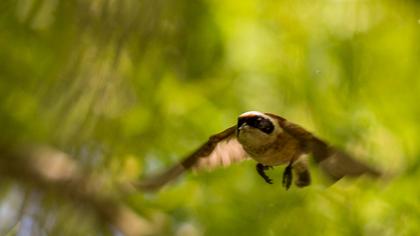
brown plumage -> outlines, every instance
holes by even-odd
[[[233,163],[251,158],[257,162],[256,169],[266,182],[271,184],[272,180],[265,174],[265,170],[278,165],[287,164],[283,177],[283,185],[287,190],[290,186],[293,178],[292,170],[297,177],[295,184],[299,187],[309,186],[311,179],[305,158],[310,154],[320,167],[334,182],[345,176],[355,177],[365,174],[375,177],[380,176],[380,172],[369,166],[336,149],[296,124],[292,123],[277,115],[252,111],[244,113],[238,117],[238,124],[210,137],[209,140],[182,161],[164,172],[136,184],[141,190],[156,190],[189,169],[213,169],[220,166],[227,166]]]

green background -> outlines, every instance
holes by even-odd
[[[328,188],[313,165],[314,182],[309,188],[284,190],[280,185],[283,166],[269,172],[275,183],[267,186],[256,173],[254,162],[247,162],[210,173],[188,174],[156,193],[135,193],[121,200],[142,216],[159,220],[162,235],[418,235],[420,228],[420,10],[420,1],[349,0],[345,1],[203,0],[96,0],[92,1],[74,0],[1,0],[0,8],[0,143],[8,145],[19,143],[46,144],[71,154],[79,164],[95,173],[105,173],[111,181],[132,181],[170,166],[192,151],[211,135],[235,124],[237,116],[243,112],[253,110],[275,113],[303,126],[325,140],[392,175],[388,181],[374,181],[364,178],[353,180],[345,179]],[[0,235],[27,235],[19,228],[9,231],[24,195],[32,195],[26,208],[33,209],[16,221],[31,221],[31,235],[105,235],[118,234],[107,225],[96,223],[91,214],[85,214],[69,203],[53,204],[58,199],[52,199],[33,189],[27,189],[14,181],[2,181],[0,187]]]

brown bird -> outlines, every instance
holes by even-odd
[[[164,172],[152,178],[137,183],[137,187],[144,190],[156,190],[188,169],[213,169],[219,166],[227,166],[233,163],[251,158],[257,162],[256,167],[257,172],[267,183],[272,184],[272,180],[266,175],[265,170],[280,165],[287,164],[283,174],[283,185],[287,190],[292,182],[294,173],[296,177],[295,184],[299,187],[309,186],[311,180],[306,158],[310,154],[323,171],[335,182],[345,176],[355,177],[364,174],[374,177],[378,177],[382,174],[373,168],[353,158],[349,155],[333,147],[298,125],[288,121],[281,117],[273,114],[250,111],[240,115],[236,125],[210,137],[208,141],[181,162]]]

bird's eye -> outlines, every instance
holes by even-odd
[[[262,131],[268,134],[272,132],[274,128],[273,124],[268,120],[262,118],[260,119],[261,118],[257,119],[258,122],[257,127]]]

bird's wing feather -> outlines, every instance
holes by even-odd
[[[338,150],[334,148],[330,148],[327,158],[318,163],[320,167],[333,181],[337,181],[343,177],[346,176],[356,177],[361,175],[366,174],[373,177],[380,177],[381,173],[377,170],[371,167],[352,157],[348,154],[342,151]]]
[[[333,147],[298,125],[288,121],[285,119],[276,115],[268,114],[273,117],[274,117],[278,120],[281,127],[292,136],[301,141],[303,149],[307,152],[311,152],[315,161],[331,180],[335,182],[345,176],[349,176],[356,177],[365,174],[375,177],[381,176],[381,173],[377,170],[355,159],[348,154]]]
[[[201,156],[192,167],[193,169],[200,170],[204,169],[211,170],[221,166],[228,166],[233,163],[241,161],[246,159],[246,154],[241,145],[235,137],[230,138],[226,139],[219,142],[217,144],[209,155]]]
[[[189,169],[201,170],[205,169],[210,170],[222,166],[227,166],[233,163],[247,159],[247,155],[236,138],[236,125],[210,137],[208,141],[201,146],[194,152],[188,156],[182,161],[171,168],[158,175],[140,182],[135,185],[143,190],[157,190],[171,180],[176,178],[184,172]]]

